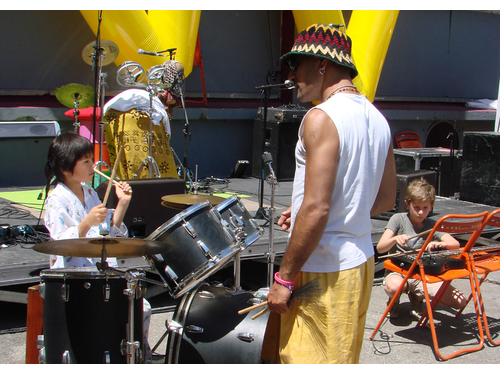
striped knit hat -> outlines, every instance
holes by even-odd
[[[318,23],[310,26],[301,32],[296,39],[291,51],[281,57],[280,62],[286,63],[297,55],[306,55],[325,58],[337,64],[350,68],[351,70],[350,74],[352,78],[356,77],[358,73],[351,56],[352,43],[351,39],[347,34],[336,28],[331,24],[327,25]]]

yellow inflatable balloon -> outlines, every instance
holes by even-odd
[[[102,10],[100,29],[100,39],[105,40],[110,40],[119,46],[119,52],[118,56],[115,60],[115,64],[119,66],[126,61],[134,61],[141,65],[146,71],[153,66],[160,65],[167,59],[164,57],[141,55],[137,52],[140,48],[146,51],[160,51],[168,48],[162,44],[147,15],[144,10]],[[99,10],[79,10],[92,30],[97,36],[98,20]]]
[[[313,24],[318,23],[338,25],[345,25],[343,15],[341,10],[293,10],[292,12],[294,17],[297,33],[305,29],[309,26]]]
[[[353,10],[346,33],[351,37],[353,45],[352,52],[354,62],[359,74],[353,81],[360,92],[373,102],[388,48],[393,34],[399,11],[397,10]]]
[[[346,29],[348,35],[351,37],[353,44],[352,54],[354,62],[359,74],[353,81],[360,92],[373,102],[385,58],[395,26],[399,11],[387,10],[354,10],[351,15],[349,22]],[[341,10],[294,10],[293,13],[296,26],[298,32],[315,23],[321,23],[339,25],[346,25]]]
[[[175,58],[178,61],[184,66],[184,76],[187,77],[192,71],[198,33],[199,22],[201,13],[201,10],[148,10],[148,16],[152,25],[163,45],[167,48],[177,48]]]

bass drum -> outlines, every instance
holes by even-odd
[[[122,344],[127,341],[127,335],[129,319],[129,299],[123,292],[130,287],[123,275],[110,271],[105,274],[96,271],[92,271],[88,268],[72,268],[50,269],[42,271],[40,275],[41,283],[38,290],[43,298],[43,317],[44,355],[40,358],[43,363],[56,364],[66,363],[89,364],[127,364],[127,358],[126,353],[122,351]],[[143,342],[143,295],[146,286],[140,281],[135,289],[134,302],[134,341],[139,343],[140,352],[144,353]]]
[[[253,293],[242,291],[234,292],[224,287],[202,284],[184,296],[173,315],[173,322],[169,325],[169,330],[166,349],[166,364],[245,364],[278,363],[279,321],[279,315],[267,312],[253,321],[251,317],[261,310],[255,310],[239,316],[238,311],[263,301],[266,297],[256,298]]]

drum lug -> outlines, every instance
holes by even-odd
[[[170,279],[171,280],[175,282],[178,278],[177,274],[173,271],[171,267],[167,265],[165,268],[165,272],[166,274]]]
[[[206,291],[200,291],[198,294],[199,297],[205,299],[214,299],[215,297],[215,296],[212,292]]]
[[[231,223],[235,228],[242,227],[244,223],[243,222],[241,219],[241,217],[237,216],[230,208],[229,210]]]
[[[190,223],[184,221],[183,227],[186,231],[193,239],[196,238],[196,233],[194,229]]]
[[[246,332],[242,332],[237,334],[237,338],[243,341],[248,342],[253,342],[254,340],[254,336],[252,333]]]
[[[37,338],[37,348],[39,349],[38,358],[39,364],[45,364],[46,362],[46,352],[44,344],[44,335],[38,335]]]
[[[109,284],[105,283],[107,284],[103,287],[104,301],[107,302],[108,302],[110,298],[110,288]]]
[[[169,331],[176,332],[180,334],[182,334],[183,330],[183,326],[175,321],[172,320],[169,324],[168,319],[165,323],[166,327]]]
[[[193,325],[188,325],[190,326],[185,327],[185,330],[189,333],[193,333],[200,334],[204,332],[204,329],[201,327]]]
[[[71,359],[70,352],[68,350],[64,351],[64,352],[62,356],[62,364],[71,364]]]
[[[259,231],[262,230],[262,229],[255,219],[252,218],[248,221],[250,221],[251,226],[255,229]]]
[[[205,257],[207,257],[207,259],[213,259],[212,255],[211,254],[210,250],[205,244],[203,241],[200,240],[196,242],[199,247],[204,253]]]
[[[45,283],[40,283],[38,287],[38,291],[41,298],[44,299],[45,299]]]
[[[65,282],[61,287],[61,293],[62,299],[66,302],[70,301],[69,300],[69,284],[68,286]]]

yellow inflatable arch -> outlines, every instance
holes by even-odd
[[[352,54],[354,62],[359,73],[354,82],[360,92],[373,102],[386,55],[398,16],[399,11],[395,10],[354,10],[347,26],[347,34],[351,37],[353,44]],[[345,25],[343,15],[341,10],[302,10],[293,12],[296,27],[298,32],[315,23],[321,23],[339,25]]]
[[[175,57],[184,67],[184,76],[188,76],[192,70],[201,10],[157,10],[153,11],[135,10],[103,10],[101,18],[100,35],[101,40],[111,40],[119,46],[119,54],[114,63],[119,66],[126,61],[134,61],[141,65],[146,70],[154,66],[163,64],[168,57],[142,55],[138,54],[139,48],[148,51],[161,51],[172,48],[177,48]],[[79,10],[92,30],[97,35],[99,10]]]

